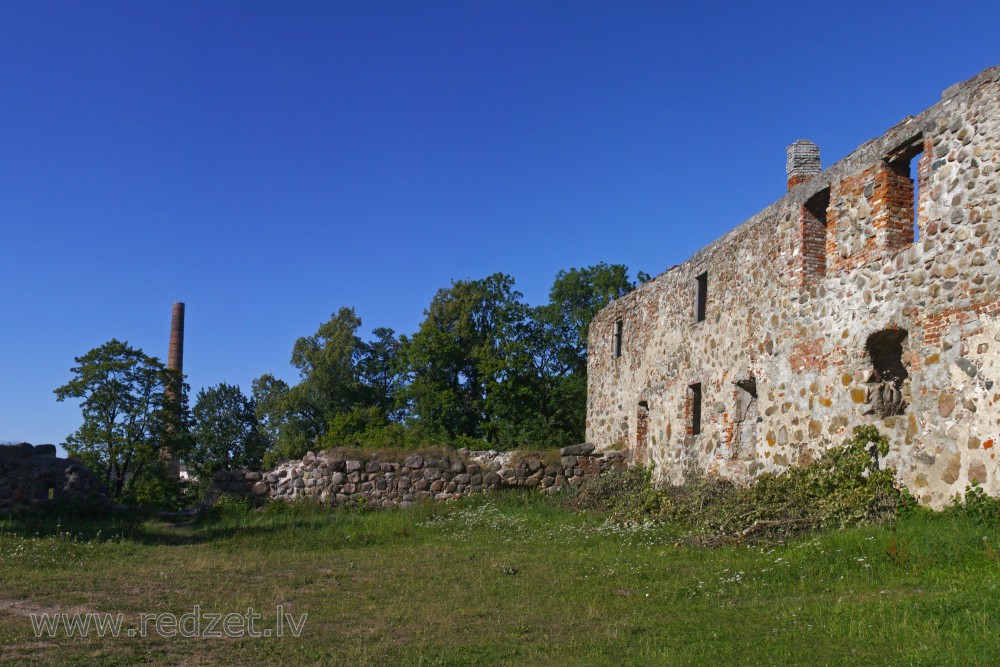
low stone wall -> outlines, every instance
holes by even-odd
[[[306,498],[323,503],[339,504],[361,501],[387,507],[406,507],[426,499],[447,500],[503,488],[522,487],[552,494],[567,486],[576,487],[585,479],[599,475],[608,469],[624,467],[625,463],[619,452],[596,452],[593,445],[583,444],[562,448],[558,456],[538,453],[452,450],[439,456],[411,453],[399,461],[365,459],[362,451],[352,456],[341,451],[309,453],[302,459],[282,463],[272,471],[221,471],[215,474],[205,503],[212,504],[222,495],[235,495],[261,501],[270,498],[289,500]]]
[[[80,503],[108,503],[108,495],[100,482],[76,457],[58,458],[55,445],[45,444],[34,446],[28,443],[0,446],[0,511],[19,506],[37,505],[57,501]]]

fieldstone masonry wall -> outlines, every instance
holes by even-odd
[[[609,469],[625,465],[619,452],[594,453],[595,446],[584,444],[563,448],[554,460],[545,460],[539,455],[512,453],[455,451],[438,457],[412,453],[400,461],[367,460],[337,451],[309,453],[301,460],[289,461],[268,472],[248,471],[221,471],[215,475],[205,503],[213,504],[223,493],[261,500],[269,498],[289,500],[307,499],[334,504],[362,501],[388,507],[406,507],[426,499],[447,500],[504,488],[523,487],[551,494],[565,486],[576,487],[587,477],[596,476]]]
[[[19,506],[29,506],[55,501],[108,503],[108,497],[101,483],[75,458],[64,459],[57,457],[56,446],[49,444],[33,446],[27,442],[16,445],[0,445],[0,511]]]
[[[884,463],[895,466],[900,479],[923,503],[939,507],[972,482],[1000,495],[996,444],[1000,434],[1000,66],[946,90],[939,103],[917,116],[908,118],[823,172],[812,168],[811,143],[795,142],[788,153],[789,194],[693,256],[605,308],[590,327],[587,439],[602,448],[623,447],[629,460],[652,465],[657,480],[678,483],[691,467],[742,482],[812,460],[822,450],[845,439],[856,425],[875,424],[889,438],[892,448]],[[706,318],[696,322],[697,278],[707,272]],[[613,348],[616,326],[623,332],[620,357]],[[914,217],[914,174],[919,198]]]

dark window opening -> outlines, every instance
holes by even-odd
[[[701,433],[701,419],[702,391],[700,382],[689,386],[690,394],[690,435],[697,435]]]
[[[707,294],[708,274],[705,272],[696,277],[695,321],[700,322],[706,319]]]
[[[825,188],[812,196],[805,204],[807,211],[819,222],[825,227],[827,223],[827,211],[829,207],[830,199],[830,188]]]
[[[623,321],[619,319],[615,321],[614,327],[613,348],[613,353],[615,358],[618,358],[622,356]]]
[[[756,381],[755,376],[751,375],[746,378],[735,382],[735,385],[744,392],[754,399],[758,398]]]

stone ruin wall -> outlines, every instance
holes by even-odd
[[[1000,66],[945,91],[940,102],[917,117],[910,117],[823,172],[795,173],[792,157],[802,141],[789,148],[789,194],[712,244],[602,310],[590,325],[587,440],[602,449],[624,448],[630,461],[651,465],[659,482],[680,483],[691,468],[743,482],[813,460],[820,452],[850,436],[855,425],[874,424],[889,438],[891,450],[884,460],[921,502],[938,508],[973,482],[1000,496],[1000,474],[996,457],[1000,424]],[[919,199],[914,243],[913,182],[904,168],[922,150],[916,169]],[[696,321],[698,277],[707,274],[704,321]],[[620,331],[620,356],[616,354],[616,331]]]
[[[285,462],[269,472],[249,471],[221,471],[215,474],[205,502],[211,506],[223,495],[247,497],[259,502],[268,499],[290,500],[307,499],[327,504],[363,503],[384,507],[408,507],[427,500],[448,500],[506,488],[528,488],[552,495],[563,488],[579,486],[586,478],[597,476],[609,469],[625,467],[622,456],[619,452],[594,453],[594,445],[576,445],[560,449],[558,457],[535,454],[457,451],[439,456],[411,453],[400,461],[362,458],[362,452],[352,455],[337,451],[309,453],[302,459]]]
[[[93,503],[108,504],[108,495],[99,481],[80,461],[72,457],[67,459],[57,457],[56,446],[49,444],[32,446],[28,443],[0,446],[0,512],[16,507],[37,506],[52,502]]]

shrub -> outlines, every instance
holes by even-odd
[[[625,523],[638,522],[660,514],[662,494],[655,490],[651,482],[651,469],[642,467],[634,466],[623,469],[610,470],[599,476],[589,477],[573,492],[566,496],[565,505],[573,509],[603,511],[610,513],[612,517]]]
[[[1000,498],[991,497],[977,484],[967,486],[964,496],[955,496],[949,506],[945,509],[945,513],[961,515],[975,520],[980,523],[989,524],[1000,524]]]
[[[825,527],[842,527],[864,523],[882,523],[890,521],[914,502],[909,495],[895,488],[895,475],[892,469],[879,467],[879,457],[888,453],[888,441],[873,426],[857,427],[853,436],[809,465],[790,469],[779,475],[764,474],[748,487],[737,486],[726,480],[708,476],[696,471],[688,472],[684,485],[655,490],[651,485],[649,469],[635,468],[606,474],[586,482],[566,501],[573,508],[610,511],[616,518],[631,521],[653,518],[667,520],[696,533],[710,534],[722,539],[777,537]],[[973,502],[982,502],[977,494]]]
[[[888,453],[888,441],[872,426],[856,427],[852,436],[842,446],[830,449],[808,466],[791,468],[780,475],[763,475],[749,487],[741,488],[720,480],[698,479],[681,489],[668,489],[665,495],[664,514],[693,528],[741,538],[759,534],[787,534],[825,527],[842,527],[864,523],[885,523],[895,518],[901,509],[912,503],[912,499],[895,488],[895,474],[892,468],[879,468],[879,457]]]

